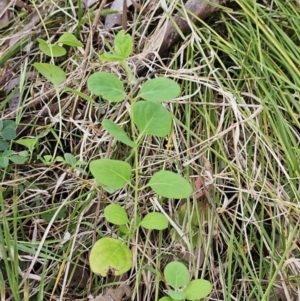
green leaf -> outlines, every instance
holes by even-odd
[[[76,37],[76,36],[71,33],[66,32],[59,38],[58,42],[69,46],[79,47],[83,47],[84,46]]]
[[[178,96],[179,96],[180,92],[180,86],[174,81],[170,79],[161,77],[159,78],[152,79],[147,81],[143,84],[139,94],[139,97],[149,101],[160,102],[172,100]]]
[[[16,129],[14,128],[4,128],[1,133],[2,138],[3,138],[7,140],[11,140],[15,138],[16,136]]]
[[[189,182],[178,174],[168,171],[158,171],[153,175],[148,184],[157,194],[163,197],[179,199],[183,198],[187,198],[192,194],[193,189]]]
[[[22,157],[16,154],[17,155],[13,155],[9,157],[9,160],[16,164],[23,164],[25,163],[27,158]]]
[[[180,291],[168,290],[168,295],[174,300],[181,300],[185,299],[185,295],[184,292]]]
[[[64,71],[59,67],[51,64],[45,63],[34,63],[34,67],[49,81],[57,88],[58,86],[66,80],[66,75]]]
[[[60,57],[66,54],[66,49],[58,45],[54,44],[47,43],[47,42],[39,38],[38,39],[39,45],[39,49],[45,54],[48,56],[53,57]]]
[[[87,84],[90,91],[96,95],[101,96],[105,99],[111,102],[119,102],[123,100],[126,96],[126,95],[124,91],[123,83],[120,81],[118,77],[113,74],[106,72],[99,72],[92,74],[88,79]]]
[[[124,208],[117,204],[109,204],[104,210],[104,215],[108,222],[112,223],[116,225],[124,225],[129,222],[129,220],[126,212]]]
[[[12,120],[4,120],[2,125],[2,129],[0,133],[0,135],[3,139],[8,140],[13,140],[16,136],[16,125],[14,121]]]
[[[7,141],[0,139],[0,151],[4,151],[8,149],[9,145],[9,143]]]
[[[126,162],[121,161],[117,160],[107,159],[98,159],[100,160],[95,160],[90,163],[90,170],[93,176],[95,177],[96,181],[105,186],[112,188],[117,189],[121,188],[130,183],[131,175],[131,166]]]
[[[110,53],[106,52],[102,54],[99,57],[100,60],[110,62],[117,62],[115,61],[119,62],[124,60],[125,59],[121,56],[115,53]]]
[[[120,30],[122,31],[119,31],[115,38],[114,44],[115,52],[116,54],[121,56],[124,59],[126,59],[132,52],[133,45],[132,38],[129,34],[125,34],[124,30]]]
[[[118,276],[128,271],[132,266],[132,254],[128,247],[127,247],[125,243],[119,240],[111,238],[102,238],[95,243],[90,253],[89,258],[90,267],[93,272],[104,277],[105,277],[109,274],[110,275]]]
[[[32,152],[36,143],[37,143],[38,139],[36,138],[24,138],[16,140],[16,144],[17,143],[26,147]]]
[[[116,139],[127,145],[131,147],[135,147],[136,145],[127,135],[124,130],[112,121],[107,119],[102,120],[102,124],[105,130],[107,130],[108,133]]]
[[[29,155],[28,151],[25,150],[23,151],[18,152],[18,155],[24,158],[27,158]]]
[[[67,153],[64,154],[65,163],[70,165],[70,166],[74,167],[77,161],[73,154]]]
[[[198,279],[191,281],[184,290],[185,295],[187,300],[192,300],[199,299],[203,298],[207,296],[211,293],[212,289],[212,285],[209,281],[202,279]]]
[[[14,154],[15,152],[12,150],[6,150],[1,154],[4,156],[8,157]]]
[[[160,104],[154,102],[144,101],[140,101],[133,104],[132,107],[133,121],[137,126],[140,132],[141,136],[147,134],[151,134],[159,137],[163,137],[169,134],[171,130],[172,120],[171,114],[169,113],[167,109]]]
[[[162,213],[156,212],[151,212],[146,215],[141,222],[140,225],[149,230],[153,229],[156,230],[163,230],[167,228],[168,226],[168,220]]]
[[[5,168],[8,166],[9,162],[8,158],[2,154],[0,154],[0,167]]]
[[[178,289],[183,286],[184,286],[189,282],[189,278],[190,278],[189,272],[185,265],[179,262],[171,262],[165,267],[164,271],[164,275],[166,280],[169,285],[176,289]]]

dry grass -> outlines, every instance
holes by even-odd
[[[97,57],[113,39],[114,33],[105,29],[99,21],[92,36],[90,32],[92,23],[91,15],[78,10],[76,1],[37,1],[35,6],[48,9],[42,12],[42,19],[30,31],[22,33],[22,42],[11,45],[7,43],[31,20],[24,10],[11,10],[18,19],[11,22],[12,26],[1,29],[1,83],[6,87],[14,76],[20,82],[16,87],[20,92],[22,101],[14,114],[9,108],[9,96],[4,97],[1,103],[1,119],[14,118],[18,124],[18,138],[36,137],[38,142],[34,146],[31,159],[25,164],[13,165],[1,170],[0,212],[0,300],[86,300],[89,294],[96,296],[106,288],[125,280],[132,287],[134,300],[153,301],[162,297],[166,288],[158,276],[167,262],[176,259],[185,262],[194,277],[202,277],[213,282],[213,291],[207,300],[299,300],[299,264],[300,144],[299,119],[300,115],[299,92],[300,83],[299,64],[300,60],[298,23],[300,16],[297,1],[276,1],[269,4],[265,1],[251,5],[237,0],[197,27],[193,24],[192,33],[170,53],[170,62],[156,63],[163,72],[153,76],[165,76],[176,80],[182,87],[182,96],[166,105],[174,117],[173,130],[167,140],[147,137],[140,146],[139,163],[141,186],[157,170],[166,169],[175,171],[187,178],[195,185],[195,192],[189,200],[164,200],[162,206],[153,193],[145,190],[138,195],[140,216],[159,208],[172,220],[168,230],[161,232],[138,230],[132,241],[128,241],[134,256],[133,270],[121,279],[101,278],[90,273],[87,254],[98,237],[117,235],[118,229],[104,220],[103,211],[106,205],[115,202],[125,207],[129,215],[133,217],[134,197],[129,187],[110,194],[97,187],[88,171],[88,165],[81,167],[87,171],[86,176],[59,161],[47,166],[42,160],[44,155],[71,153],[78,159],[88,163],[93,159],[106,157],[130,161],[130,149],[114,140],[101,126],[102,118],[109,118],[127,128],[129,109],[125,102],[112,106],[101,100],[90,103],[69,92],[61,94],[61,110],[58,106],[54,88],[33,70],[32,63],[48,60],[37,48],[36,37],[46,38],[46,31],[53,40],[66,31],[77,32],[86,47],[76,50],[70,49],[66,57],[54,60],[67,72],[66,86],[88,93],[85,82],[93,71],[107,70],[123,78],[126,74],[117,63],[100,63]],[[130,67],[135,71],[137,58],[144,55],[142,48],[156,25],[168,17],[149,10],[144,16],[141,11],[133,13],[128,26],[135,40],[135,53],[129,60]],[[13,149],[22,147],[12,144]]]

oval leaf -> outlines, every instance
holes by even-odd
[[[146,134],[151,134],[159,137],[163,137],[169,134],[171,130],[172,120],[171,114],[169,113],[167,109],[160,104],[154,102],[140,101],[132,105],[133,121],[137,126],[142,136]]]
[[[184,290],[185,295],[187,300],[192,300],[199,299],[203,298],[207,296],[211,293],[212,289],[212,285],[209,281],[202,279],[198,279],[191,281]]]
[[[9,157],[9,160],[16,164],[24,164],[26,162],[26,158],[22,157],[18,155],[13,155]]]
[[[2,123],[2,128],[0,132],[0,136],[4,139],[7,140],[11,140],[15,138],[16,136],[16,123],[14,121],[10,120],[4,120]]]
[[[126,272],[131,269],[132,263],[132,254],[130,250],[125,243],[119,240],[111,238],[102,238],[95,243],[90,253],[89,260],[91,270],[95,273],[104,277],[111,275],[118,276]]]
[[[124,208],[117,204],[109,204],[104,210],[104,215],[107,221],[116,225],[124,225],[129,222],[127,214]]]
[[[180,93],[180,87],[176,82],[172,80],[167,78],[160,77],[158,78],[152,79],[145,82],[142,86],[139,96],[140,97],[146,100],[150,101],[159,102],[168,101],[173,99],[177,97]]]
[[[168,220],[162,213],[156,212],[151,212],[153,213],[148,213],[143,219],[140,224],[142,226],[147,229],[152,230],[163,230],[167,228],[168,226]]]
[[[154,174],[150,180],[148,185],[159,195],[168,198],[174,198],[178,199],[182,198],[186,198],[190,196],[193,190],[193,189],[189,182],[185,179],[179,175],[169,171],[159,171]]]
[[[129,34],[125,34],[124,30],[120,30],[122,31],[119,31],[115,38],[114,44],[115,52],[116,54],[121,56],[123,59],[124,60],[125,59],[131,54],[133,46],[132,38]]]
[[[135,147],[136,145],[127,135],[124,130],[112,121],[107,119],[102,120],[102,124],[105,129],[108,133],[116,139],[127,145],[131,147]]]
[[[172,286],[173,288],[178,289],[183,286],[184,286],[189,282],[189,278],[190,278],[189,272],[185,265],[179,262],[171,262],[165,267],[164,271],[164,275],[166,280],[168,284]]]
[[[8,158],[6,157],[2,154],[0,154],[0,167],[5,168],[8,166],[9,162]]]
[[[76,36],[70,33],[66,32],[59,38],[58,42],[69,46],[79,47],[83,47],[83,45],[76,37]]]
[[[66,80],[66,75],[64,71],[59,67],[51,64],[45,63],[34,63],[34,66],[38,71],[40,73],[49,81],[56,87],[57,87],[63,82]]]
[[[100,160],[95,160],[90,163],[90,170],[93,176],[95,177],[96,181],[105,186],[112,188],[117,189],[121,188],[130,182],[131,174],[131,167],[128,163],[121,161],[117,160],[105,159],[98,159]]]
[[[66,49],[58,45],[48,43],[45,41],[41,39],[38,39],[39,43],[39,48],[42,52],[48,56],[53,57],[60,57],[66,54]]]
[[[96,95],[101,96],[105,99],[111,102],[119,102],[123,100],[126,96],[126,95],[124,91],[123,84],[118,77],[113,74],[106,72],[99,72],[92,74],[88,79],[87,84],[90,91]]]

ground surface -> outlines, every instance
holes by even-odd
[[[160,274],[168,262],[176,260],[184,263],[189,269],[191,278],[202,278],[211,281],[213,290],[205,300],[300,300],[300,229],[299,225],[300,195],[300,30],[300,6],[298,1],[229,1],[197,25],[188,21],[191,31],[183,40],[171,47],[163,59],[148,56],[149,43],[156,43],[164,31],[163,23],[176,13],[185,11],[180,2],[150,1],[129,6],[125,27],[134,39],[134,49],[127,62],[139,85],[149,78],[162,77],[173,79],[181,86],[181,94],[175,99],[163,104],[172,115],[172,130],[165,138],[147,135],[140,141],[137,156],[132,156],[130,147],[114,139],[102,126],[102,119],[112,119],[130,135],[135,131],[130,125],[130,100],[112,104],[91,93],[87,86],[87,78],[96,71],[109,71],[125,81],[126,94],[131,92],[126,71],[119,63],[99,61],[99,54],[111,49],[115,35],[121,30],[121,24],[109,29],[103,25],[106,19],[103,10],[111,6],[96,3],[88,8],[90,1],[32,1],[0,2],[0,45],[1,121],[12,120],[17,124],[16,138],[8,139],[7,152],[0,151],[0,157],[11,158],[7,167],[0,167],[0,300],[88,300],[89,295],[99,299],[119,301],[131,294],[134,300],[155,301],[166,295],[167,286]],[[97,184],[89,169],[90,161],[101,158],[125,160],[136,167],[132,181],[141,188],[157,170],[171,170],[189,181],[195,191],[188,199],[159,198],[150,188],[136,191],[129,185],[110,193]],[[100,277],[91,273],[88,258],[92,245],[101,237],[122,237],[133,253],[133,267],[121,277]],[[73,33],[83,46],[67,46],[65,55],[51,58],[43,53],[37,38],[54,43],[66,32]],[[136,229],[130,238],[121,234],[119,227],[108,222],[104,216],[104,209],[111,203],[122,205],[129,217],[129,229]],[[171,220],[167,229],[160,231],[133,227],[131,221],[153,211],[161,212]],[[32,64],[44,62],[61,67],[66,74],[66,80],[55,90],[52,83],[34,68]],[[18,158],[23,150],[28,152],[23,161],[15,164]],[[131,293],[118,287],[126,282]],[[143,66],[143,75],[137,72]]]

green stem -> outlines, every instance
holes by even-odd
[[[121,66],[123,67],[127,74],[130,85],[131,85],[137,82],[137,80],[133,74],[126,61],[127,60],[124,60],[120,61]]]

